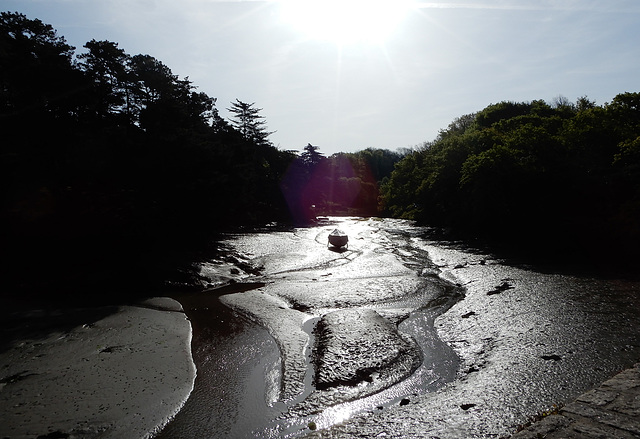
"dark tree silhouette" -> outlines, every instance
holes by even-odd
[[[233,114],[231,120],[232,126],[238,130],[246,141],[259,145],[266,145],[270,144],[267,137],[275,132],[267,132],[265,118],[260,113],[263,109],[254,107],[255,103],[245,103],[236,98],[236,101],[231,103],[231,107],[227,109]]]
[[[319,147],[309,143],[304,147],[304,151],[300,157],[303,165],[310,171],[318,165],[320,164],[324,157],[319,151]]]
[[[218,115],[214,98],[198,91],[188,78],[180,79],[160,61],[148,55],[130,56],[114,42],[92,40],[86,44],[87,52],[73,59],[74,49],[49,26],[20,14],[2,13],[0,23],[0,122],[4,138],[0,145],[0,241],[3,245],[0,273],[8,284],[45,292],[65,284],[64,293],[97,288],[131,292],[148,290],[150,284],[158,286],[181,266],[188,268],[196,253],[205,250],[218,229],[288,218],[279,183],[294,157],[269,145],[262,115],[248,120],[246,137]],[[48,262],[36,273],[29,272],[33,257]],[[95,283],[99,271],[101,282]]]
[[[402,156],[398,153],[387,150],[369,148],[355,153],[338,153],[326,158],[319,152],[319,148],[309,143],[290,168],[282,183],[282,187],[291,209],[297,221],[303,223],[311,221],[318,215],[356,215],[369,216],[379,214],[379,185],[381,181],[388,178],[395,165]]]
[[[94,111],[98,117],[105,117],[116,114],[122,114],[128,112],[127,99],[127,65],[129,61],[129,57],[123,49],[118,48],[118,44],[113,42],[92,40],[84,45],[88,52],[77,56],[80,67],[94,83],[95,96],[94,101],[96,106]]]
[[[1,12],[0,17],[0,101],[4,117],[33,109],[40,110],[46,107],[48,111],[55,112],[65,105],[65,101],[73,94],[73,82],[77,80],[72,63],[72,59],[75,48],[67,44],[66,40],[58,35],[52,27],[39,20],[29,20],[24,14]]]

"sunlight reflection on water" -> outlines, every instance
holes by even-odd
[[[432,324],[437,311],[413,311],[424,305],[425,301],[447,292],[418,275],[429,262],[425,254],[414,255],[409,247],[402,249],[401,258],[414,257],[415,267],[408,267],[396,257],[393,241],[398,239],[381,235],[377,225],[368,221],[348,220],[352,244],[348,251],[338,253],[327,250],[326,241],[332,226],[281,232],[238,236],[228,242],[228,246],[264,268],[265,287],[253,292],[234,294],[233,302],[245,305],[235,311],[221,311],[226,321],[251,319],[265,324],[264,328],[245,322],[239,332],[226,339],[199,337],[201,348],[212,353],[198,363],[198,388],[183,411],[169,427],[168,432],[180,430],[189,431],[180,437],[288,437],[300,435],[311,427],[323,428],[342,423],[357,413],[397,405],[405,396],[434,390],[453,378],[457,369],[457,360],[453,351],[440,342]],[[313,383],[315,374],[312,357],[315,340],[314,328],[321,315],[332,310],[359,305],[375,310],[395,322],[408,317],[400,326],[400,330],[414,339],[424,353],[422,365],[406,378],[401,369],[380,376],[376,373],[372,382],[363,382],[350,390],[318,393]],[[302,355],[307,368],[301,393],[283,401],[282,386],[291,380],[283,358],[291,359],[293,355]],[[296,318],[303,326],[290,329],[305,332],[309,340],[304,352],[290,351],[285,320],[305,313],[286,309],[287,303],[310,307],[306,319]],[[292,408],[304,402],[314,392],[316,399],[312,405],[291,413]],[[206,410],[214,410],[206,423],[200,422]],[[284,337],[276,343],[267,334],[267,329],[273,336]],[[222,385],[220,376],[228,376],[232,381]],[[251,308],[273,306],[272,312]],[[355,400],[345,402],[344,396],[352,393]],[[222,296],[223,303],[227,303],[229,296]],[[201,322],[212,326],[212,320]]]
[[[186,438],[214,437],[291,438],[332,426],[353,431],[362,437],[388,431],[401,415],[406,433],[424,432],[424,413],[433,413],[430,423],[445,422],[450,432],[468,425],[470,413],[459,407],[472,401],[478,429],[496,431],[524,416],[535,406],[566,395],[607,373],[633,352],[632,341],[619,341],[630,346],[629,352],[619,352],[601,343],[625,334],[614,318],[621,312],[614,298],[619,296],[619,285],[609,298],[602,290],[606,283],[560,275],[547,275],[508,266],[484,255],[435,246],[421,237],[424,230],[402,221],[344,219],[344,228],[350,232],[350,249],[340,254],[326,250],[325,235],[334,225],[284,232],[247,234],[228,240],[229,247],[243,254],[246,259],[264,267],[260,289],[237,299],[246,303],[249,298],[272,298],[254,304],[271,304],[273,312],[263,313],[266,323],[271,316],[282,327],[281,319],[298,312],[301,317],[292,329],[308,334],[309,345],[293,349],[281,339],[276,343],[264,327],[248,323],[249,318],[226,309],[225,321],[242,321],[242,330],[230,338],[219,334],[208,339],[200,337],[204,347],[218,346],[220,354],[210,356],[211,361],[198,363],[198,376],[230,375],[232,381],[223,387],[197,380],[194,395],[204,394],[199,403],[185,406],[184,412],[194,411],[187,421],[200,426],[187,426]],[[341,308],[371,308],[392,322],[401,321],[397,329],[415,340],[422,352],[422,363],[411,375],[381,391],[349,402],[334,400],[328,391],[310,411],[289,412],[292,407],[314,394],[313,371],[310,355],[314,339],[313,328],[321,315]],[[289,355],[303,356],[308,366],[301,392],[282,402],[282,383],[289,379],[281,359]],[[360,433],[357,426],[360,413],[373,412],[375,421]],[[448,400],[419,397],[447,385]],[[466,297],[462,301],[457,283],[464,284]],[[544,359],[561,356],[561,362]],[[598,352],[590,352],[598,341]],[[455,302],[449,313],[442,313]],[[226,348],[236,353],[227,356]],[[416,430],[410,430],[414,418]],[[595,297],[602,298],[597,307]]]
[[[283,419],[275,419],[269,427],[263,430],[259,429],[253,432],[254,437],[269,438],[273,439],[298,436],[308,430],[311,422],[319,429],[327,428],[344,422],[350,419],[353,415],[367,411],[380,411],[400,404],[400,402],[416,395],[435,391],[455,378],[458,365],[458,358],[451,348],[440,341],[433,326],[433,319],[437,315],[436,311],[427,309],[414,312],[409,318],[400,325],[402,331],[412,336],[424,352],[422,363],[416,371],[406,379],[397,384],[372,395],[352,401],[326,407],[320,413],[308,416],[294,417],[287,417]],[[282,404],[276,406],[283,408]]]

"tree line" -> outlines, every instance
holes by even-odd
[[[199,90],[188,78],[179,78],[162,62],[149,55],[129,55],[114,42],[90,40],[79,55],[51,26],[17,13],[0,13],[0,184],[1,272],[6,279],[35,288],[60,274],[78,284],[107,285],[163,278],[182,261],[193,261],[219,231],[242,225],[249,226],[275,221],[306,225],[320,215],[389,215],[454,229],[462,234],[534,249],[551,245],[560,250],[593,255],[611,250],[606,256],[633,254],[640,241],[640,94],[624,92],[600,107],[585,97],[573,103],[559,97],[555,102],[502,102],[454,120],[435,140],[403,153],[370,148],[354,153],[340,153],[325,157],[318,146],[307,144],[303,152],[280,150],[271,143],[265,117],[255,104],[236,100],[229,105],[230,120],[220,117],[216,99]]]
[[[390,172],[398,156],[391,152],[372,150],[326,158],[319,153],[310,159],[307,155],[278,149],[270,141],[265,118],[255,104],[236,100],[229,105],[230,121],[219,116],[216,99],[199,90],[188,78],[178,78],[169,67],[150,55],[130,55],[115,42],[90,40],[79,55],[50,25],[18,13],[2,12],[0,16],[0,126],[3,136],[0,148],[2,271],[17,282],[34,283],[28,279],[46,278],[75,270],[76,281],[100,285],[110,279],[140,279],[139,273],[150,271],[148,278],[159,278],[179,260],[193,260],[193,252],[202,250],[217,231],[240,225],[262,224],[270,221],[301,222],[312,220],[307,202],[315,205],[315,214],[346,212],[374,214],[377,210],[377,182]],[[317,168],[330,169],[331,175],[341,186],[315,192],[310,198],[300,190],[316,183],[329,184]],[[36,258],[47,273],[38,277],[30,267]],[[348,186],[351,197],[336,196]],[[95,277],[102,267],[111,267],[103,276]],[[353,165],[329,164],[347,161]]]
[[[451,228],[467,237],[478,237],[496,244],[539,252],[550,260],[554,255],[581,255],[589,258],[635,264],[635,256],[640,240],[640,92],[618,94],[611,102],[599,106],[584,96],[573,103],[562,97],[549,104],[542,100],[527,102],[502,102],[490,105],[478,112],[457,118],[433,140],[402,159],[382,187],[382,200],[389,215],[413,219],[424,223]]]
[[[284,176],[282,184],[287,203],[294,220],[299,223],[305,223],[320,215],[376,216],[380,214],[379,203],[379,183],[390,175],[395,165],[402,157],[401,153],[388,150],[368,148],[354,153],[338,153],[325,158],[316,146],[308,144],[298,159],[292,163],[288,174]]]

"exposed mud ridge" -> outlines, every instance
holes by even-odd
[[[258,290],[232,294],[220,297],[220,301],[248,319],[265,327],[275,340],[281,352],[283,375],[280,396],[281,401],[291,401],[303,392],[305,387],[304,380],[307,369],[307,363],[304,353],[309,340],[308,334],[303,330],[303,325],[311,316],[291,308],[287,302],[279,298]]]
[[[415,350],[415,346],[406,341],[397,331],[396,327],[373,310],[366,309],[337,311],[327,314],[320,320],[316,329],[317,347],[315,360],[316,366],[316,388],[320,390],[339,385],[353,386],[364,381],[373,382],[372,374],[381,372],[390,365],[396,362],[405,354]]]
[[[368,309],[337,310],[324,316],[315,327],[316,343],[314,351],[315,379],[315,390],[302,402],[291,408],[290,414],[307,415],[321,412],[326,407],[368,396],[381,391],[401,381],[413,373],[420,365],[422,360],[419,348],[411,338],[398,332],[396,325],[381,316],[375,311]]]

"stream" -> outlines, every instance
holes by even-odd
[[[197,369],[195,387],[183,409],[155,438],[273,438],[311,436],[318,437],[503,437],[539,412],[566,401],[640,359],[640,296],[638,282],[541,272],[531,267],[521,267],[455,244],[431,241],[424,230],[406,221],[384,219],[326,218],[313,227],[280,230],[275,228],[227,236],[224,244],[234,257],[202,264],[200,273],[211,281],[211,287],[203,292],[177,296],[193,326],[192,352]],[[327,246],[327,236],[337,227],[350,235],[347,249]]]

